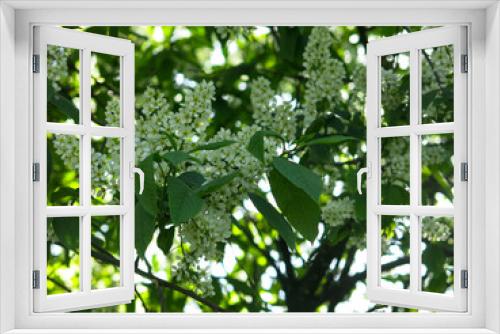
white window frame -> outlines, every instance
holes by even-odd
[[[33,235],[34,239],[33,267],[37,277],[38,288],[34,289],[34,297],[33,304],[35,312],[68,311],[94,308],[98,305],[103,306],[127,303],[134,298],[134,168],[135,155],[134,120],[135,116],[134,95],[134,45],[128,40],[49,26],[35,26],[33,38],[33,52],[39,57],[38,72],[33,74],[34,95],[33,114],[34,139],[33,143],[34,161],[38,168],[38,181],[33,183],[34,213]],[[47,50],[49,45],[79,50],[80,65],[79,74],[80,85],[79,124],[55,123],[47,121]],[[78,291],[47,296],[47,219],[60,217],[77,217],[79,221],[79,254],[80,260],[79,271],[80,282]],[[56,134],[79,136],[79,206],[47,206],[47,133]],[[91,289],[92,260],[91,253],[91,221],[93,216],[118,216],[120,227],[119,243],[120,247],[120,286],[102,289]],[[119,81],[120,121],[119,126],[96,126],[91,123],[91,56],[93,52],[119,57],[120,75]],[[91,141],[93,136],[120,139],[120,203],[116,205],[92,205],[91,200],[91,153]]]
[[[12,0],[0,2],[0,155],[0,333],[117,333],[145,333],[164,328],[161,332],[208,333],[479,333],[500,333],[500,228],[497,223],[500,219],[500,153],[499,117],[500,103],[500,10],[496,1],[360,1],[278,1],[202,2],[194,0],[180,2],[136,1],[119,2],[111,1],[43,1]],[[183,25],[265,25],[421,25],[466,24],[470,27],[471,87],[469,91],[468,144],[470,171],[468,214],[469,218],[468,251],[470,278],[468,293],[468,311],[464,313],[412,314],[365,314],[361,315],[323,314],[131,314],[36,314],[32,312],[31,270],[32,232],[32,201],[31,162],[32,152],[32,109],[30,64],[32,26],[37,24],[92,25]]]
[[[467,310],[467,289],[462,286],[462,271],[467,269],[467,180],[461,180],[461,163],[467,163],[467,87],[468,71],[464,72],[462,67],[468,67],[467,58],[461,58],[467,55],[467,28],[462,25],[436,28],[375,40],[368,43],[367,63],[367,164],[369,169],[367,183],[367,252],[368,256],[367,273],[367,295],[370,301],[398,306],[463,312]],[[453,250],[454,284],[452,295],[422,291],[421,256],[421,219],[425,216],[435,217],[444,216],[453,218]],[[421,74],[422,50],[449,45],[453,47],[453,89],[454,95],[453,122],[422,124],[421,119],[421,89],[422,85]],[[429,134],[452,134],[454,141],[453,155],[454,173],[454,196],[452,208],[421,205],[421,136]],[[409,264],[410,284],[408,289],[395,289],[381,286],[381,216],[409,216],[410,259]],[[410,76],[409,93],[410,105],[408,126],[381,126],[381,57],[409,52],[409,72]],[[408,138],[410,144],[409,157],[409,205],[389,205],[381,203],[381,142],[383,138],[402,138]]]

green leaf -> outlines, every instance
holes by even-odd
[[[264,162],[264,137],[274,137],[284,141],[283,137],[274,131],[263,130],[261,131],[257,131],[251,138],[247,146],[247,150],[255,157],[262,162]]]
[[[292,226],[307,239],[313,242],[318,233],[318,225],[320,218],[320,208],[316,201],[311,198],[306,192],[296,186],[289,180],[274,169],[271,170],[269,179],[273,195],[279,207]]]
[[[167,257],[169,253],[174,240],[175,232],[175,227],[170,227],[172,228],[164,229],[160,229],[160,231],[157,240],[157,245]]]
[[[140,203],[137,203],[135,207],[135,245],[137,252],[140,257],[144,257],[145,252],[147,248],[153,237],[155,229],[155,225],[154,216],[149,213]]]
[[[145,159],[139,164],[139,168],[144,172],[144,190],[142,194],[138,194],[139,187],[138,178],[136,178],[136,197],[145,210],[149,212],[152,216],[156,216],[158,209],[158,197],[157,186],[154,177],[154,154],[149,156]]]
[[[62,245],[67,248],[74,251],[79,252],[79,230],[80,228],[79,219],[74,217],[61,217],[56,219],[52,218],[48,218],[52,227],[57,238]]]
[[[269,224],[279,232],[280,236],[284,239],[287,244],[289,248],[293,250],[295,247],[295,235],[289,224],[283,216],[269,203],[265,199],[258,195],[250,192],[249,196],[251,200],[254,205],[265,218]]]
[[[180,164],[181,163],[188,161],[193,161],[199,163],[199,160],[192,156],[188,153],[183,151],[171,151],[162,156],[166,161],[174,166],[176,166]]]
[[[79,111],[77,107],[73,103],[71,100],[69,100],[62,95],[55,92],[51,83],[47,84],[47,98],[49,103],[56,107],[58,111],[62,112],[64,114],[69,118],[73,119],[77,124],[79,119]]]
[[[170,209],[170,214],[173,224],[177,225],[191,219],[199,213],[203,206],[204,202],[185,182],[178,178],[170,178],[168,184],[167,190],[169,207]]]
[[[305,167],[280,157],[273,158],[273,166],[276,171],[284,177],[291,183],[295,186],[304,191],[314,202],[318,202],[322,189],[322,182],[321,177]]]
[[[188,171],[178,176],[179,180],[180,179],[193,189],[196,189],[200,187],[205,181],[205,180],[204,176],[197,172],[192,171]]]
[[[231,173],[216,179],[210,181],[202,185],[197,191],[198,194],[202,196],[208,194],[217,190],[231,181],[240,173],[237,172],[233,172]]]
[[[343,142],[350,141],[358,140],[357,138],[349,136],[339,135],[331,135],[333,136],[329,136],[317,138],[310,140],[302,144],[302,145],[306,146],[315,145],[329,145],[338,144]]]
[[[225,140],[223,141],[215,142],[203,145],[198,146],[191,150],[190,152],[193,152],[205,150],[216,150],[220,148],[226,147],[234,144],[237,141],[229,140]]]

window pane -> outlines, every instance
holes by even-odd
[[[80,120],[79,113],[80,83],[80,77],[79,72],[80,68],[80,57],[79,59],[80,50],[51,45],[47,45],[47,122],[73,123],[78,124]]]
[[[92,137],[92,160],[91,164],[92,178],[92,205],[107,204],[120,204],[120,150],[121,138]]]
[[[79,205],[79,163],[80,141],[80,136],[55,134],[49,133],[47,136],[47,206]]]
[[[80,268],[79,247],[79,237],[80,221],[79,217],[62,217],[60,218],[48,218],[47,223],[47,294],[51,295],[79,291]]]
[[[95,125],[108,126],[113,126],[120,127],[120,57],[111,55],[97,53],[93,52],[91,56],[91,105],[92,121]]]
[[[453,263],[454,257],[454,251],[453,246],[454,242],[453,231],[453,217],[424,217],[421,219],[422,237],[422,241],[421,245],[422,253],[422,291],[441,293],[453,294],[453,283],[454,277],[453,273],[454,267]]]
[[[427,135],[421,137],[422,181],[422,204],[446,207],[451,207],[453,204],[453,190],[454,174],[453,157],[454,139],[453,134],[442,134],[440,135]]]
[[[120,286],[120,216],[102,216],[98,217],[92,217],[91,223],[92,243],[92,278],[91,283],[92,289],[100,289]]]
[[[454,87],[453,83],[454,77],[453,46],[449,45],[421,50],[422,92],[422,123],[429,123],[452,122],[453,118]]]
[[[409,137],[394,137],[392,138],[381,138],[381,188],[381,204],[390,205],[409,205],[409,174],[410,152]]]
[[[407,216],[381,216],[381,279],[380,286],[385,288],[400,289],[408,289],[410,280],[410,218]]]
[[[381,122],[381,126],[392,126],[409,125],[410,119],[410,71],[409,64],[410,54],[408,52],[398,54],[382,56],[381,59]]]

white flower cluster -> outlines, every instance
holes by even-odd
[[[401,74],[396,72],[392,69],[388,69],[382,68],[381,96],[382,96],[381,102],[383,111],[383,113],[393,113],[402,112],[400,109],[401,104],[405,105],[409,105],[409,94],[401,94]],[[407,109],[406,112],[410,112]]]
[[[223,254],[216,248],[217,243],[224,243],[231,234],[231,221],[228,213],[209,206],[205,210],[194,219],[188,223],[181,226],[181,233],[185,242],[189,243],[191,255],[197,258],[204,258],[207,260],[220,260]]]
[[[60,135],[54,134],[53,143],[55,152],[61,159],[64,163],[65,167],[70,170],[77,170],[79,166],[79,154],[80,148],[79,139],[77,136],[65,135]]]
[[[68,77],[68,70],[67,59],[69,55],[70,49],[65,48],[60,46],[48,45],[47,48],[47,77],[51,84],[53,88],[56,92],[60,91],[60,86],[59,84],[61,80]]]
[[[401,137],[401,139],[398,138],[395,140],[391,138],[383,149],[384,155],[385,155],[382,160],[382,182],[388,184],[401,180],[399,181],[409,180],[409,140],[405,137]]]
[[[178,112],[170,114],[168,118],[169,129],[168,130],[182,140],[188,147],[192,147],[194,141],[204,139],[206,127],[207,128],[214,113],[212,109],[212,103],[215,99],[215,87],[212,82],[203,81],[193,89],[184,91],[184,98]]]
[[[119,184],[120,166],[120,146],[119,139],[113,138],[105,138],[103,147],[98,150],[93,145],[91,148],[91,161],[92,189],[94,197],[105,197],[110,198],[119,191]],[[79,166],[79,160],[80,144],[77,136],[65,135],[54,135],[53,143],[55,152],[61,159],[68,170],[77,170]],[[105,113],[107,119],[113,120],[116,114],[119,118],[119,103],[117,106],[115,98],[108,102]]]
[[[431,92],[438,92],[439,95],[446,95],[440,90],[445,89],[449,89],[450,98],[447,100],[450,104],[452,103],[453,81],[453,48],[450,46],[444,46],[422,51],[426,53],[422,56],[422,95],[424,96]],[[436,103],[433,100],[422,112],[428,119],[440,122],[448,122],[453,121],[452,105],[448,106]]]
[[[119,190],[120,182],[119,178],[120,172],[120,140],[116,138],[106,138],[104,144],[104,150],[98,150],[93,147],[92,146],[91,155],[92,192],[94,197],[101,197],[108,203]]]
[[[325,27],[314,27],[309,37],[304,54],[304,75],[307,79],[304,99],[304,103],[302,112],[304,116],[304,126],[307,127],[316,118],[317,104],[323,101],[327,102],[332,110],[336,102],[340,100],[340,91],[344,83],[346,73],[342,63],[331,55],[331,51],[333,42],[333,37],[329,29]]]
[[[236,142],[231,145],[217,150],[209,151],[201,151],[197,155],[203,163],[203,173],[207,178],[212,179],[226,175],[231,172],[239,172],[238,176],[229,183],[219,190],[211,195],[207,200],[210,205],[215,207],[224,212],[231,212],[234,207],[241,204],[246,197],[247,193],[256,189],[258,181],[261,180],[267,168],[263,164],[247,151],[246,147],[253,134],[262,128],[255,125],[250,126],[242,126],[239,132],[233,133],[230,130],[222,128],[218,132],[209,142],[214,142],[228,140],[232,140]],[[277,141],[265,140],[266,149],[265,156],[268,161],[272,155],[276,153],[278,145]]]
[[[119,127],[120,125],[120,99],[114,96],[107,102],[107,104],[105,108],[105,117],[106,125],[108,126],[112,126]]]
[[[425,166],[433,165],[437,165],[447,162],[445,161],[450,161],[451,156],[451,152],[447,150],[441,145],[431,145],[425,146],[422,150],[422,165]]]
[[[339,199],[332,199],[327,205],[322,208],[322,214],[324,222],[330,226],[334,227],[343,225],[348,220],[354,218],[354,200],[347,198],[341,198]]]
[[[271,87],[270,82],[261,76],[251,83],[251,101],[253,108],[253,117],[256,125],[257,125],[264,129],[274,131],[280,134],[289,141],[292,139],[295,133],[297,125],[297,114],[290,102],[278,103],[277,94]]]
[[[425,217],[422,221],[422,235],[423,239],[433,242],[449,241],[452,234],[452,222],[448,219],[437,219],[429,217]]]
[[[136,119],[136,160],[140,162],[153,153],[164,154],[172,149],[169,143],[170,127],[170,119],[172,112],[170,105],[163,94],[150,87],[147,88],[142,97],[144,101],[142,106],[140,115]]]
[[[210,261],[220,261],[223,256],[223,251],[217,246],[225,243],[227,239],[231,236],[231,221],[228,213],[217,209],[209,205],[203,212],[186,224],[182,225],[179,232],[183,241],[189,244],[189,252],[184,252],[182,258],[178,258],[173,270],[172,275],[178,282],[189,282],[194,284],[199,293],[208,296],[213,294],[212,278],[209,271],[210,267]]]
[[[142,161],[148,156],[153,153],[164,154],[173,149],[170,143],[170,138],[174,136],[183,143],[183,149],[187,149],[192,148],[195,142],[202,140],[205,135],[205,131],[213,115],[212,104],[215,94],[215,88],[213,83],[203,81],[193,89],[185,91],[183,102],[177,112],[174,112],[163,94],[152,88],[148,88],[143,95],[143,104],[141,110],[141,114],[136,121],[136,157],[138,161]]]
[[[175,280],[184,284],[191,284],[195,292],[205,296],[210,296],[214,295],[214,289],[212,283],[212,277],[209,271],[209,267],[206,262],[205,264],[200,263],[199,259],[193,256],[189,253],[184,253],[184,254],[181,260],[172,265],[172,275]]]

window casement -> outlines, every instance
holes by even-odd
[[[367,61],[367,168],[361,172],[367,171],[367,223],[368,283],[367,294],[370,300],[384,304],[434,310],[458,311],[462,312],[467,310],[467,159],[466,117],[467,101],[467,52],[465,27],[443,27],[395,36],[369,42]],[[435,293],[425,287],[424,229],[444,220],[453,227],[446,241],[453,245],[452,266],[453,288],[445,293]],[[448,144],[451,152],[450,169],[433,172],[442,174],[442,182],[446,183],[446,175],[451,181],[453,201],[423,195],[423,175],[430,167],[425,159],[430,143],[436,146]],[[409,285],[405,286],[396,282],[385,282],[381,270],[386,256],[398,256],[406,268],[404,274],[409,275]],[[385,102],[392,96],[386,96],[391,77],[395,80],[405,80],[397,98],[402,102],[396,118],[389,113],[391,104]],[[453,110],[430,110],[428,85],[435,85],[441,92],[441,98],[453,99]],[[430,68],[429,58],[438,56],[441,51],[452,56],[453,62],[449,67],[438,61],[431,63],[442,68]],[[437,82],[432,76],[433,71],[449,71],[450,83]],[[397,245],[390,243],[391,234],[406,234],[406,243]],[[407,192],[394,194],[390,186],[392,182],[404,183]],[[386,168],[389,160],[398,160],[397,170]],[[435,92],[431,98],[437,99]],[[435,187],[444,187],[438,183]]]
[[[39,312],[80,310],[94,307],[127,303],[133,298],[134,286],[134,173],[139,171],[134,166],[134,48],[131,41],[54,27],[41,26],[34,29],[34,53],[33,57],[34,103],[34,240],[33,265],[34,311]],[[93,86],[91,81],[92,61],[96,56],[116,57],[120,75],[116,80],[118,119],[108,124],[97,124],[93,123],[91,99]],[[47,235],[55,228],[65,230],[72,239],[74,256],[79,263],[79,272],[72,273],[75,287],[65,293],[47,295],[47,264],[48,250]],[[57,70],[52,67],[49,48],[54,48],[56,53],[66,49],[74,54],[76,67],[75,74],[78,110],[66,110],[63,117],[55,117],[47,112],[48,96],[55,88],[48,80],[48,72]],[[97,287],[92,285],[92,249],[95,245],[94,227],[103,216],[117,230],[119,243],[116,248],[120,271],[116,284],[111,287]],[[56,168],[48,153],[47,145],[53,145],[57,137],[61,145],[71,145],[76,152],[74,162],[75,186],[70,189],[60,189],[48,183],[52,167]],[[105,203],[96,201],[93,196],[96,186],[93,182],[93,173],[104,173],[106,178],[115,184],[116,188],[113,199]],[[114,166],[102,166],[106,171],[94,170],[90,161],[100,158],[99,146],[112,146]],[[52,193],[57,189],[62,195],[55,199]]]

